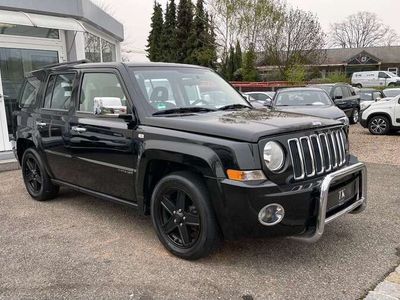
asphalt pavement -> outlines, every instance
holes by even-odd
[[[133,209],[106,202],[68,189],[62,189],[59,197],[53,201],[40,203],[32,200],[25,190],[19,171],[0,172],[0,299],[60,299],[67,298],[90,299],[261,299],[357,299],[362,298],[392,271],[400,262],[400,167],[368,163],[369,177],[369,207],[363,214],[346,216],[328,225],[322,239],[314,244],[306,244],[284,238],[272,239],[244,240],[224,243],[222,247],[210,257],[194,262],[181,260],[169,254],[158,241],[149,217],[139,216]]]

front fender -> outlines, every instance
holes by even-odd
[[[189,167],[187,168],[195,169],[198,173],[207,178],[226,178],[225,172],[222,164],[217,154],[211,149],[203,145],[175,141],[155,140],[148,140],[143,143],[143,148],[139,151],[136,181],[138,205],[140,209],[145,209],[144,201],[146,173],[149,163],[154,160],[158,160],[176,163]]]

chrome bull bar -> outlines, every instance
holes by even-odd
[[[342,216],[348,213],[352,213],[354,214],[362,212],[366,208],[367,202],[367,171],[366,166],[362,163],[358,163],[351,166],[341,169],[326,176],[321,185],[321,188],[316,226],[311,231],[307,231],[303,234],[291,237],[293,239],[308,242],[315,242],[319,240],[324,233],[325,225]],[[356,201],[342,210],[329,217],[326,217],[326,213],[329,191],[331,184],[345,177],[355,173],[360,173],[359,179],[360,183],[357,196]]]

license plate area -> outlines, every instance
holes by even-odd
[[[359,176],[345,181],[341,184],[336,185],[329,191],[327,205],[327,212],[332,210],[343,205],[352,200],[358,200],[354,198],[359,194]]]

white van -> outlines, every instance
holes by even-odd
[[[400,84],[400,77],[390,72],[386,71],[370,71],[366,72],[357,72],[353,73],[352,78],[352,85],[358,87],[358,88],[369,87],[388,86],[393,87]]]

